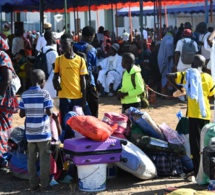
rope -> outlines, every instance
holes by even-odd
[[[153,92],[154,93],[164,97],[172,98],[176,98],[173,96],[172,96],[160,93],[154,90],[147,85],[147,89]]]

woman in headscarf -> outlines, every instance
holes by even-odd
[[[0,158],[1,160],[3,154],[7,152],[8,152],[8,139],[10,135],[12,126],[12,121],[13,115],[18,109],[18,101],[16,96],[12,91],[11,84],[12,78],[16,76],[16,74],[13,68],[12,63],[10,58],[5,51],[9,49],[9,48],[5,40],[0,37]],[[1,163],[0,166],[1,168]]]

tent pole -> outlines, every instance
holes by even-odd
[[[165,13],[165,21],[167,28],[168,26],[168,18],[167,13],[168,15],[167,11],[166,4],[164,5]]]
[[[115,20],[116,26],[115,24],[116,28],[116,36],[118,39],[118,19],[117,10],[118,12],[117,3],[116,6],[116,12],[115,17],[116,15]]]
[[[208,0],[205,0],[205,22],[207,25],[208,21],[208,13],[209,15],[208,8]]]
[[[11,34],[14,34],[14,24],[13,26],[14,20],[14,12],[11,12]]]
[[[75,10],[76,10],[74,6],[74,30],[75,34],[77,31],[77,27],[76,24],[77,26],[76,21],[76,14]]]
[[[162,0],[160,0],[159,5],[159,40],[163,39],[162,38]]]
[[[89,19],[89,26],[91,26],[91,15],[90,4],[90,0],[88,0],[88,5]]]
[[[111,38],[112,42],[115,41],[116,37],[115,38],[114,25],[114,14],[113,16],[114,10],[112,2],[111,4],[111,16],[112,22],[111,20],[112,23],[111,28],[112,26],[111,33]]]
[[[3,33],[2,28],[2,5],[0,5],[0,33]]]
[[[77,32],[79,33],[80,28],[79,21],[79,11],[77,6]],[[79,35],[78,38],[79,40]]]
[[[142,63],[143,59],[143,0],[140,0],[140,28],[141,42],[140,44],[141,48],[141,58],[140,60]]]
[[[132,32],[132,22],[131,9],[130,4],[129,6],[129,19],[130,33],[130,37],[131,37],[130,41],[132,44],[133,39]]]
[[[97,30],[100,25],[99,12],[99,11],[96,7],[96,11],[97,23]]]
[[[213,23],[213,0],[210,0],[210,22]]]
[[[67,0],[64,0],[64,8],[65,22],[65,31],[67,34]]]
[[[78,6],[77,8],[77,26],[78,40],[79,43],[80,39],[79,32],[80,30],[80,26],[79,13]]]
[[[193,14],[191,12],[191,21],[193,27]]]
[[[39,4],[40,16],[40,34],[42,34],[44,30],[44,16],[43,3],[45,1],[41,0],[40,0]]]
[[[158,0],[156,0],[156,7],[157,19],[156,28],[156,32],[155,32],[157,36],[156,41],[160,40],[159,39],[160,30],[159,25],[159,7]]]
[[[156,15],[155,17],[156,13],[156,2],[154,2],[154,31],[156,28]]]

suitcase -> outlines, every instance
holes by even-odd
[[[145,179],[151,179],[157,176],[157,171],[155,166],[148,156],[139,148],[131,142],[127,141],[127,144],[122,146],[123,150],[122,151],[122,157],[126,158],[127,160],[127,162],[116,162],[115,164],[122,169],[141,179],[147,180]]]
[[[116,138],[112,137],[111,137],[106,140],[107,141],[101,142],[96,141],[86,138],[80,138],[66,139],[64,142],[64,149],[63,149],[65,153],[70,155],[74,164],[79,165],[97,164],[104,163],[110,163],[122,161],[126,161],[126,159],[125,158],[121,158],[122,148],[122,144],[126,144],[128,143],[124,140],[120,140]]]
[[[203,150],[203,167],[204,173],[208,176],[210,180],[215,180],[215,145],[210,145],[212,146],[205,147]]]
[[[160,152],[173,153],[183,155],[187,154],[186,153],[185,149],[183,145],[171,144],[165,141],[157,139],[152,137],[146,136],[142,136],[141,138],[137,139],[135,144],[144,151],[146,152],[149,151]]]

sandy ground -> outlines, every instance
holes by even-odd
[[[88,193],[79,191],[77,184],[75,181],[70,184],[60,184],[58,190],[54,189],[55,190],[45,193],[38,192],[35,194],[56,194],[60,195],[77,194],[86,194],[111,195],[120,194],[125,195],[129,194],[140,195],[144,194],[149,195],[160,195],[164,194],[164,189],[170,187],[191,188],[199,190],[205,190],[208,186],[198,186],[198,185],[178,177],[160,178],[156,178],[152,180],[141,180],[121,170],[120,169],[117,178],[107,180],[107,186],[105,191],[99,192]],[[146,110],[157,124],[160,124],[164,122],[175,130],[175,128],[178,121],[176,114],[180,109],[185,115],[186,109],[186,103],[179,102],[177,99],[173,99],[169,100],[161,98],[157,98],[156,103]],[[4,171],[0,171],[0,194],[32,194],[25,190],[29,187],[28,180],[21,180],[14,177],[10,172]],[[101,120],[105,112],[113,112],[120,113],[121,109],[120,102],[114,97],[109,98],[101,98],[100,100],[99,117]],[[14,121],[13,126],[23,125],[23,119],[19,118],[18,113],[14,117]],[[213,107],[210,108],[213,109]]]

